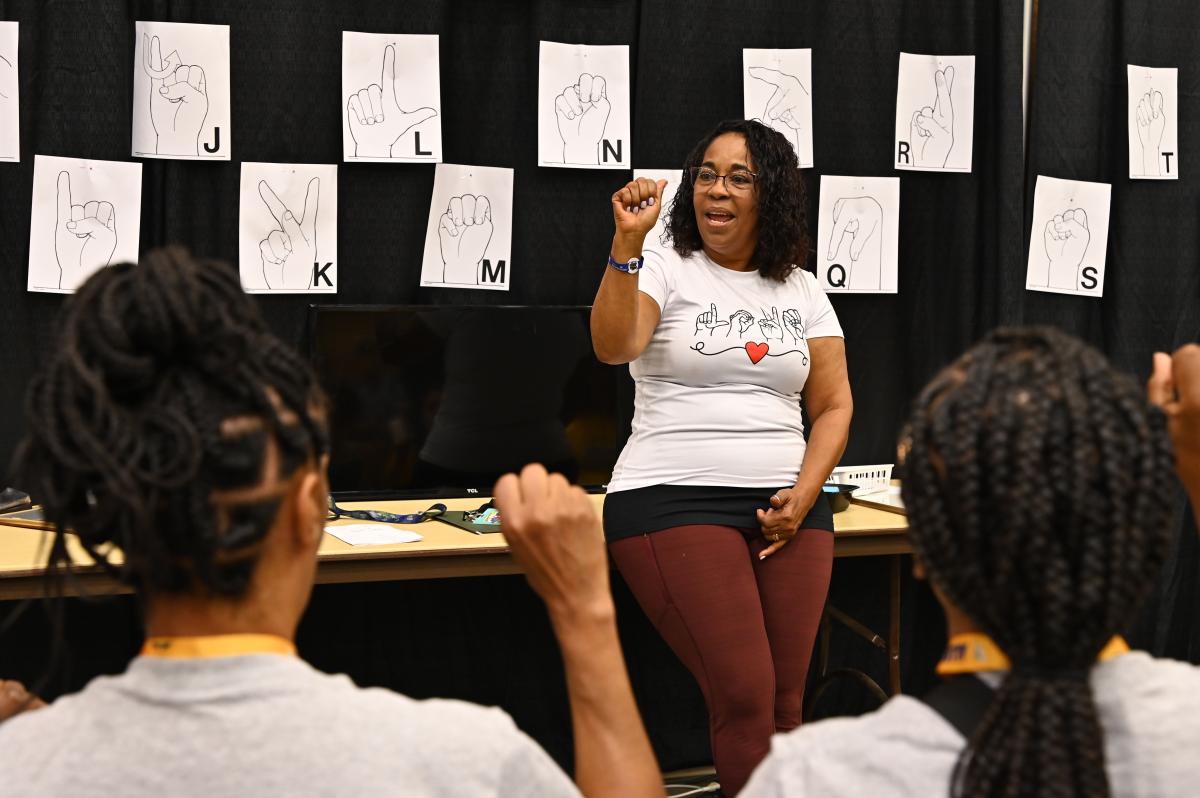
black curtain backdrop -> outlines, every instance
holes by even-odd
[[[1193,0],[1040,0],[1035,59],[1031,83],[1024,241],[1030,240],[1033,191],[1036,175],[1110,183],[1112,188],[1104,298],[1097,300],[1023,291],[1024,267],[1006,274],[1002,316],[1008,321],[1052,324],[1083,337],[1107,353],[1117,366],[1143,379],[1148,376],[1152,351],[1168,351],[1200,337],[1200,118],[1200,12]],[[1129,180],[1126,66],[1178,67],[1178,132],[1179,181]],[[1200,604],[1196,531],[1181,496],[1178,546],[1133,640],[1157,654],[1200,663],[1200,640],[1194,620]]]
[[[856,412],[846,464],[892,462],[897,429],[916,390],[942,365],[998,322],[1049,321],[1085,335],[1144,378],[1150,352],[1195,337],[1198,322],[1194,170],[1197,75],[1186,69],[1197,35],[1188,0],[1155,3],[1155,22],[1134,24],[1131,7],[1148,20],[1150,2],[1043,0],[1037,68],[1032,85],[1028,170],[1022,147],[1022,1],[1018,0],[753,0],[735,5],[709,0],[462,0],[458,2],[161,0],[0,0],[0,19],[20,20],[21,164],[0,166],[0,458],[5,458],[20,437],[23,388],[47,346],[62,297],[25,292],[34,154],[129,160],[135,20],[230,24],[233,160],[227,164],[143,160],[142,250],[179,241],[199,254],[237,261],[240,161],[339,163],[339,293],[329,303],[589,304],[603,271],[612,229],[608,197],[629,173],[536,168],[536,93],[538,40],[630,45],[634,166],[676,169],[694,142],[721,119],[742,116],[742,47],[812,47],[815,163],[807,175],[813,241],[820,174],[891,176],[898,52],[976,55],[975,132],[971,175],[902,172],[899,294],[832,298],[846,333]],[[318,588],[300,634],[301,651],[316,665],[419,696],[443,695],[502,705],[561,762],[570,759],[569,724],[557,651],[540,609],[519,578],[499,578]],[[439,34],[445,162],[515,168],[511,291],[505,294],[417,287],[433,174],[430,165],[341,164],[341,31]],[[1106,298],[1100,301],[1026,293],[1024,276],[1031,180],[1033,173],[1114,182]],[[615,587],[630,672],[661,764],[667,769],[711,762],[700,694],[618,582]],[[1181,182],[1131,184],[1125,178],[1124,63],[1180,66]],[[120,670],[137,645],[136,607],[126,600],[71,603],[68,620],[72,667],[47,692],[79,688],[92,674]],[[1181,620],[1197,603],[1195,537],[1186,537],[1141,635],[1156,653],[1195,656]],[[941,618],[926,588],[905,578],[903,668],[908,692],[922,692],[944,640]],[[885,573],[882,560],[839,561],[830,600],[876,627],[885,628]],[[36,681],[47,652],[45,619],[35,610],[0,643],[0,674]],[[277,333],[300,347],[309,297],[263,296],[260,302]],[[868,644],[837,631],[832,659],[886,678],[885,662]],[[832,693],[822,714],[870,707],[860,691]]]

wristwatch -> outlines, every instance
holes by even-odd
[[[608,265],[622,272],[634,274],[642,267],[643,257],[639,256],[631,258],[628,262],[622,263],[615,260],[610,254],[608,258]]]

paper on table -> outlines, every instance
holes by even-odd
[[[539,56],[538,105],[537,109],[539,166],[577,168],[627,169],[631,167],[629,49],[627,45],[592,46],[541,41]]]
[[[510,260],[513,200],[513,169],[507,168],[443,164],[436,165],[421,275],[421,285],[447,288],[509,290],[512,270]]]
[[[747,119],[756,119],[780,132],[789,140],[796,152],[801,168],[813,167],[811,49],[762,49],[744,48],[743,53],[744,114]]]
[[[94,272],[113,263],[137,261],[139,243],[142,164],[137,163],[91,160],[35,155],[27,290],[38,292],[71,293]]]
[[[442,155],[441,114],[438,35],[397,35],[344,31],[342,53],[343,145],[345,161],[410,162],[440,162]]]
[[[239,267],[243,288],[248,293],[337,293],[337,166],[320,164],[286,164],[245,162],[241,169],[239,225]]]
[[[975,56],[918,55],[901,52],[898,80],[894,159],[896,169],[970,173],[972,165],[974,82]]]
[[[415,542],[423,540],[422,536],[414,532],[383,524],[346,524],[325,526],[326,532],[353,546],[370,545],[380,545]]]
[[[898,247],[900,179],[896,177],[859,177],[824,175],[821,179],[820,189],[817,251],[818,280],[827,293],[898,293]]]
[[[18,48],[18,22],[12,21],[0,22],[0,161],[19,161],[19,93],[17,52]]]
[[[230,67],[229,25],[137,21],[135,25],[135,54],[133,96],[132,154],[138,157],[193,160],[231,160]]]

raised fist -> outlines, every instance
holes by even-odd
[[[655,181],[648,178],[638,178],[628,183],[612,195],[611,200],[615,225],[617,235],[642,240],[654,227],[661,211],[662,203],[662,195],[667,183],[666,179]]]

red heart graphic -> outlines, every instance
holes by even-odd
[[[767,343],[762,343],[746,342],[745,347],[746,351],[752,363],[756,364],[767,355],[769,347]]]

